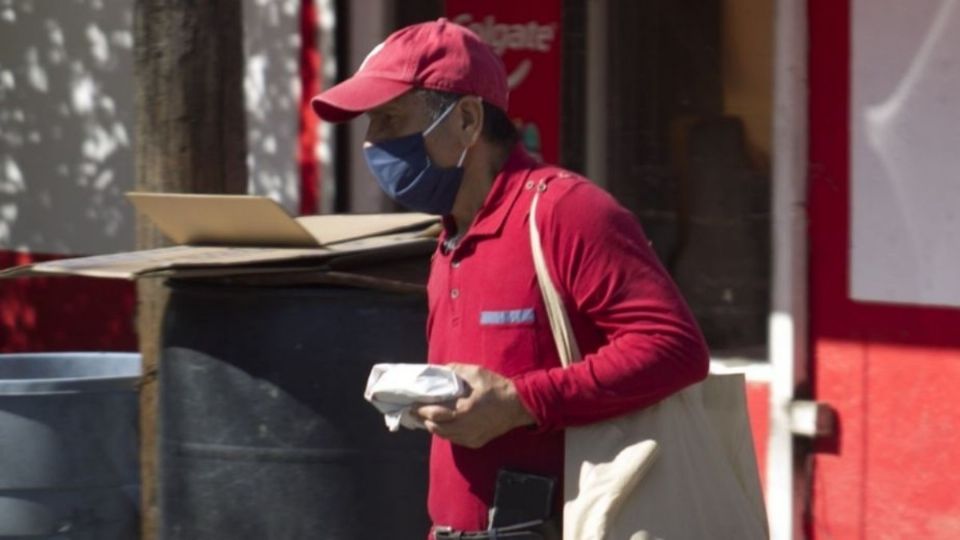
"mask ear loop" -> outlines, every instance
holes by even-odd
[[[434,130],[452,111],[459,101],[453,103],[444,110],[438,118],[425,129],[422,133],[424,137]]]
[[[462,167],[464,161],[468,151],[474,145],[481,135],[479,131],[478,131],[473,139],[473,141],[463,149],[457,164],[457,167]]]
[[[457,101],[448,106],[441,115],[422,132],[423,136],[425,137],[437,127],[452,111],[459,101]],[[464,161],[468,150],[469,150],[470,146],[466,146],[463,150],[458,160],[456,167],[462,167]]]

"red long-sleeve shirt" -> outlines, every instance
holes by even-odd
[[[429,510],[433,523],[463,530],[486,529],[488,508],[492,503],[497,470],[505,468],[560,477],[563,469],[563,428],[598,421],[647,406],[707,376],[708,356],[703,337],[673,282],[657,260],[634,216],[618,205],[611,196],[587,180],[555,167],[539,165],[517,148],[504,166],[470,228],[450,253],[438,247],[433,260],[429,282],[428,353],[430,363],[476,363],[512,379],[524,404],[537,419],[537,428],[516,428],[479,449],[467,449],[435,436],[431,442]],[[544,180],[548,184],[538,204],[537,220],[548,269],[564,300],[584,360],[567,369],[561,368],[534,270],[527,221],[536,186]]]

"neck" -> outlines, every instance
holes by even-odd
[[[510,154],[510,150],[491,145],[478,144],[476,148],[476,154],[465,163],[464,179],[456,198],[452,214],[457,230],[457,234],[465,233],[481,208],[492,187],[494,180],[502,169]]]

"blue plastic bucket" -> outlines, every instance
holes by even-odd
[[[139,534],[138,394],[137,387],[141,372],[141,355],[132,353],[42,353],[0,355],[0,538],[38,538],[84,540],[135,539]]]

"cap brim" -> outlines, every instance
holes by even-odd
[[[372,77],[355,76],[336,85],[316,96],[310,101],[314,111],[321,119],[331,122],[342,122],[350,120],[367,111],[384,104],[398,97],[414,87],[411,83]]]

